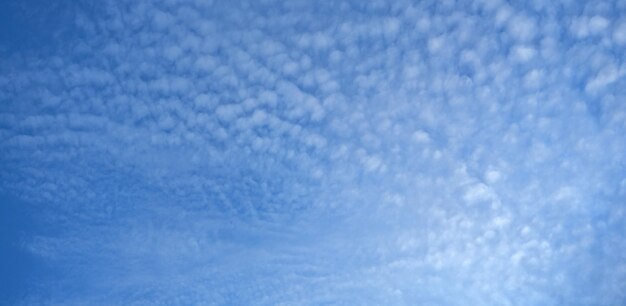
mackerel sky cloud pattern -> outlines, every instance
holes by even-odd
[[[626,305],[626,1],[186,1],[115,1],[56,3],[33,0],[0,5],[0,118],[0,271],[0,304],[25,305]]]

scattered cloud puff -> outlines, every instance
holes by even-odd
[[[626,146],[626,57],[626,8],[621,1],[576,3],[495,1],[457,3],[446,1],[344,1],[329,3],[302,1],[242,1],[234,4],[216,1],[103,2],[96,7],[70,6],[73,22],[49,24],[62,44],[26,46],[0,40],[0,191],[28,203],[40,225],[19,238],[19,248],[40,261],[43,267],[25,287],[25,295],[10,297],[13,304],[122,305],[258,304],[263,305],[371,304],[394,305],[614,305],[626,302],[626,223],[624,217]],[[34,3],[26,8],[47,11]]]

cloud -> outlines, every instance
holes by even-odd
[[[27,232],[18,246],[56,271],[49,275],[44,268],[28,286],[22,304],[360,304],[460,304],[500,305],[619,304],[626,297],[620,289],[625,280],[622,205],[625,157],[623,92],[624,60],[620,48],[626,40],[618,3],[561,4],[478,1],[470,4],[342,1],[337,3],[287,2],[238,3],[157,1],[153,3],[107,3],[99,10],[77,7],[77,20],[54,47],[26,52],[1,45],[0,97],[0,191],[22,199],[34,211],[44,230]]]

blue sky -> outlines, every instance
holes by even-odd
[[[625,305],[626,299],[626,2],[622,1],[253,1],[136,1],[27,1],[0,3],[0,304],[15,305]]]

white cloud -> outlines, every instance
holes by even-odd
[[[488,201],[492,199],[492,193],[488,186],[482,183],[478,183],[472,185],[468,187],[464,195],[464,199],[471,204],[484,201]]]
[[[611,84],[618,80],[621,76],[625,74],[626,70],[620,67],[613,65],[608,65],[598,72],[597,75],[588,81],[585,87],[586,92],[594,93]]]
[[[588,25],[590,33],[594,34],[598,34],[604,32],[607,28],[609,25],[609,21],[605,18],[601,16],[594,16],[589,19],[589,25]]]
[[[414,132],[412,136],[413,140],[419,143],[427,143],[431,141],[431,139],[428,133],[424,131],[420,130],[418,130]]]
[[[525,42],[534,39],[538,31],[536,23],[534,19],[528,16],[520,14],[510,18],[504,18],[508,20],[508,29],[510,34],[517,40]]]
[[[221,105],[217,108],[215,112],[218,117],[226,124],[232,121],[238,117],[241,113],[242,111],[242,107],[238,104],[228,104],[224,105]]]
[[[386,36],[390,39],[395,38],[398,34],[399,30],[400,32],[401,23],[400,19],[396,18],[390,18],[384,21],[384,31]]]
[[[613,30],[613,39],[618,45],[622,45],[626,44],[626,21],[622,21],[616,25]]]
[[[496,170],[488,170],[485,174],[486,181],[491,184],[498,182],[501,178],[501,176],[502,176],[500,172]]]
[[[526,62],[534,58],[536,54],[536,50],[533,48],[529,46],[518,45],[513,48],[511,52],[512,56],[513,57],[515,61]]]

